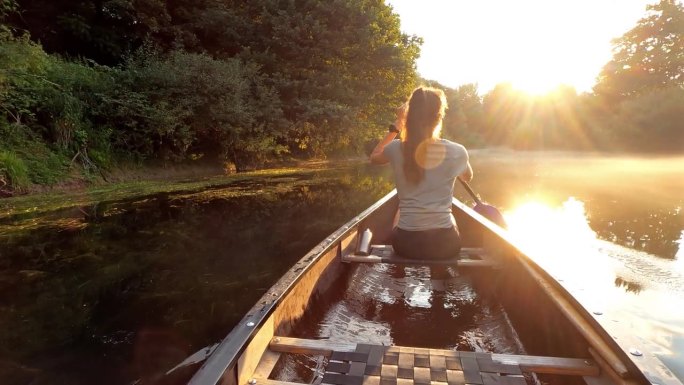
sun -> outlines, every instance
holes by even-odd
[[[452,88],[471,83],[477,84],[480,91],[486,93],[498,84],[509,83],[519,90],[534,95],[545,94],[561,85],[571,86],[578,92],[591,92],[601,69],[612,57],[611,40],[629,30],[643,14],[648,0],[620,0],[620,7],[609,1],[555,2],[532,0],[477,2],[471,1],[428,0],[420,2],[412,0],[387,0],[400,15],[402,31],[419,36],[424,40],[417,63],[418,70],[423,78],[435,80]]]
[[[585,57],[576,53],[572,54],[568,49],[570,37],[568,31],[547,25],[543,27],[529,19],[528,22],[524,22],[507,37],[507,44],[502,53],[503,57],[507,58],[495,72],[502,82],[508,82],[516,89],[532,95],[543,95],[548,94],[562,85],[568,85],[575,88],[582,87],[583,79],[591,77],[592,68],[587,68]]]

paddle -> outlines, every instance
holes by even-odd
[[[457,178],[463,186],[476,203],[473,209],[478,213],[495,223],[504,228],[507,227],[503,216],[498,209],[493,206],[483,203],[467,182],[459,177]]]

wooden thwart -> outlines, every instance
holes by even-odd
[[[342,262],[371,263],[385,263],[415,265],[456,265],[460,267],[495,267],[499,265],[490,259],[486,254],[482,248],[462,248],[460,255],[461,259],[433,260],[422,260],[402,258],[395,254],[391,245],[373,245],[371,248],[371,254],[366,256],[352,254],[342,255]]]

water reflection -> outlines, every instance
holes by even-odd
[[[194,351],[221,339],[268,288],[302,255],[341,224],[371,204],[391,188],[390,182],[363,169],[353,169],[297,177],[211,189],[194,194],[162,194],[126,202],[118,202],[56,212],[44,217],[26,218],[0,227],[0,325],[0,376],[5,384],[21,383],[44,384],[123,384],[142,376],[155,375],[172,367]]]
[[[524,251],[553,276],[594,316],[625,350],[635,346],[667,364],[670,371],[681,377],[684,373],[684,351],[677,347],[684,338],[684,277],[677,265],[681,264],[679,251],[674,260],[662,259],[657,256],[602,240],[592,228],[583,202],[573,198],[569,198],[558,207],[538,201],[527,201],[505,213],[510,233]],[[659,374],[650,373],[652,381],[668,373],[664,372]]]

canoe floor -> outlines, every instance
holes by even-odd
[[[327,357],[322,376],[318,376],[314,384],[349,385],[461,385],[469,384],[480,385],[526,385],[525,373],[544,373],[562,375],[589,376],[598,376],[599,368],[593,361],[584,359],[484,353],[437,349],[427,349],[408,347],[375,345],[359,343],[338,343],[322,340],[313,340],[283,337],[274,337],[258,366],[253,377],[248,383],[252,385],[293,385],[297,383],[268,379],[281,353],[316,355]]]

